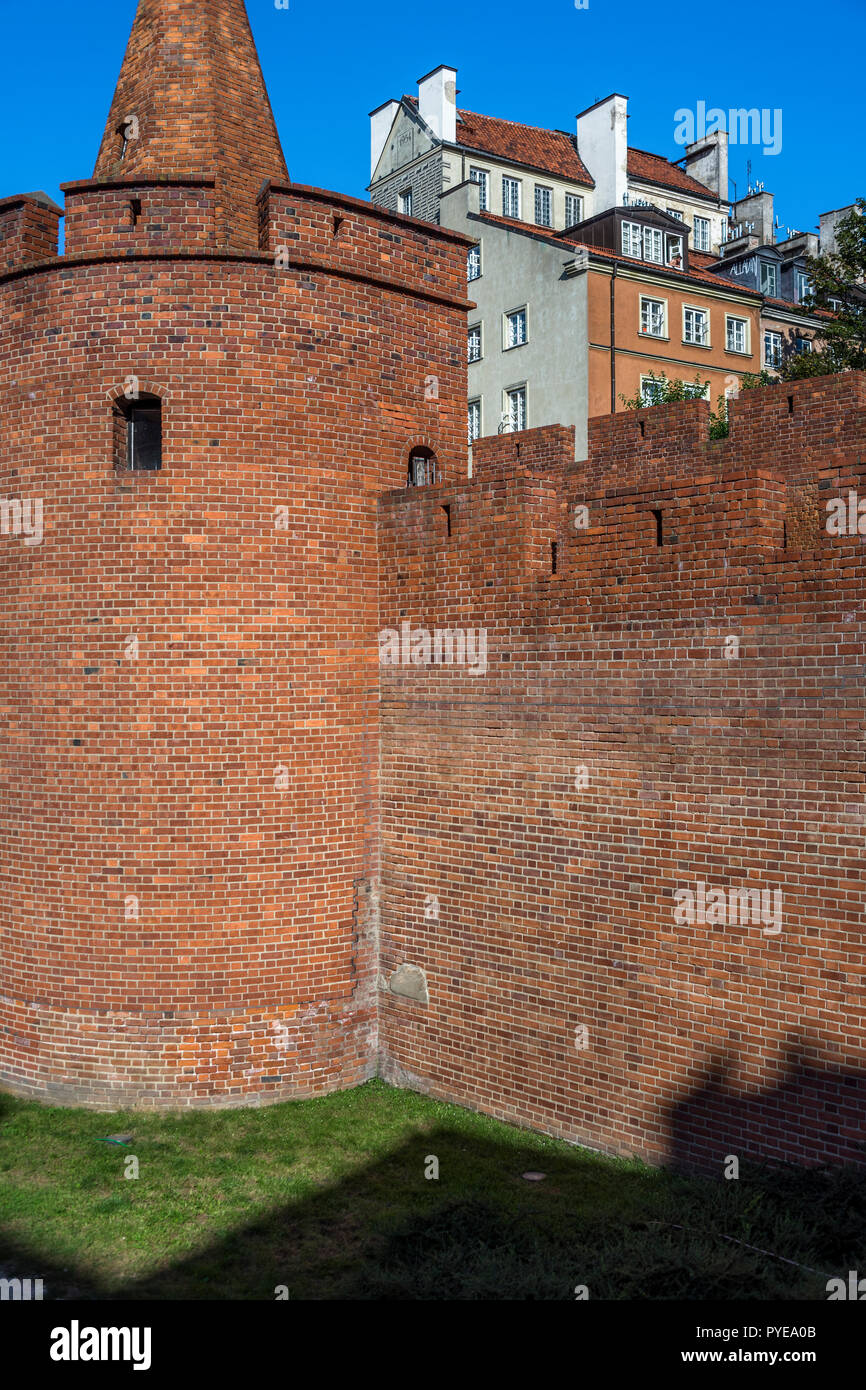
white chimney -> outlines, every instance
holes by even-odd
[[[441,65],[418,81],[419,101],[419,114],[438,139],[446,143],[456,144],[457,124],[456,85],[457,69]]]
[[[375,175],[375,171],[384,148],[399,106],[398,101],[390,100],[370,113],[371,129],[371,180]]]
[[[618,94],[613,94],[577,116],[577,136],[578,154],[596,183],[594,209],[598,213],[623,204],[628,187],[627,160],[628,149],[627,128],[627,98]]]

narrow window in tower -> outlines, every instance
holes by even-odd
[[[138,139],[139,135],[139,124],[137,116],[133,115],[124,119],[117,128],[117,132],[121,139],[121,145],[119,155],[119,159],[122,163],[126,158],[131,141]]]
[[[142,210],[142,204],[140,198],[133,198],[130,202],[129,206],[130,214],[130,225],[135,228],[140,221]]]
[[[156,471],[162,468],[162,402],[157,396],[142,394],[137,399],[129,400],[122,398],[116,403],[115,416],[118,427],[115,432],[115,466],[130,471]]]
[[[433,484],[437,483],[437,460],[433,451],[421,445],[410,452],[408,468],[407,486],[415,487]]]

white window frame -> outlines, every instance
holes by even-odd
[[[643,338],[652,338],[658,340],[666,340],[668,336],[667,330],[668,318],[668,299],[654,296],[641,294],[639,304],[639,336]],[[649,331],[644,328],[645,317],[652,323],[652,317],[644,314],[647,305],[657,305],[661,307],[661,331],[657,333]]]
[[[804,301],[812,292],[812,283],[811,278],[805,271],[796,270],[796,298],[798,303]],[[804,283],[807,288],[804,289]]]
[[[666,212],[668,216],[672,217],[681,222],[685,221],[683,212],[673,208],[667,207]]]
[[[553,228],[553,190],[551,186],[535,184],[534,196],[535,202],[535,225],[549,228]],[[539,217],[539,200],[543,201],[546,194],[547,221],[542,221]]]
[[[643,230],[641,225],[624,219],[621,224],[621,249],[623,254],[632,258],[638,259],[642,258],[643,248]]]
[[[650,385],[655,388],[659,387],[663,390],[665,385],[657,381],[652,381],[650,374],[640,374],[640,394],[643,404],[648,406],[657,403],[655,400],[646,397],[645,392],[645,386]]]
[[[664,235],[661,229],[653,227],[643,226],[643,259],[649,263],[661,265],[665,263],[665,256]],[[648,253],[649,247],[652,254]]]
[[[510,432],[519,432],[527,428],[528,414],[528,403],[526,382],[507,387],[503,392],[503,415],[509,416]],[[514,422],[513,398],[517,398],[522,395],[522,406],[523,422],[515,427]]]
[[[812,340],[798,335],[795,339],[795,350],[799,355],[813,352],[813,345]]]
[[[522,181],[507,175],[502,175],[502,215],[517,220],[521,219],[522,199]],[[508,211],[513,205],[510,198],[513,193],[517,211]]]
[[[471,283],[480,278],[483,270],[482,261],[482,246],[479,242],[476,246],[470,248],[467,254],[467,282]],[[469,274],[473,264],[477,264],[477,274]]]
[[[759,261],[759,289],[761,293],[773,298],[777,298],[779,294],[779,267],[774,263],[766,261]],[[765,274],[772,278],[772,289],[764,289],[764,280]]]
[[[725,314],[725,345],[726,351],[738,355],[751,355],[750,344],[750,320],[739,315]],[[731,345],[732,337],[730,327],[735,324],[741,324],[743,328],[743,340],[744,346],[740,348]]]
[[[470,446],[477,438],[481,437],[482,429],[482,397],[469,399],[467,406],[467,424],[468,442]],[[473,424],[477,425],[477,432],[473,434]]]
[[[479,203],[481,211],[489,211],[489,171],[485,169],[475,166],[470,166],[469,176],[471,181],[477,183],[479,187]]]
[[[565,195],[565,227],[576,225],[583,220],[583,215],[584,199],[582,195],[567,191]],[[576,219],[570,219],[568,214],[569,200],[576,202],[578,215]]]
[[[665,257],[665,264],[671,267],[680,269],[684,269],[684,259],[683,238],[670,233],[665,233],[664,239]],[[674,256],[678,256],[680,262],[679,267],[673,267]]]
[[[481,321],[468,327],[467,336],[467,360],[469,364],[482,360],[483,354],[483,325]],[[472,356],[470,343],[477,338],[478,351],[476,356]]]
[[[413,190],[411,186],[401,191],[398,195],[399,211],[402,215],[409,216],[413,216]]]
[[[528,313],[526,304],[509,311],[503,313],[503,351],[509,351],[524,345],[528,342]],[[510,341],[512,320],[518,321],[520,316],[522,316],[523,337],[514,342]]]
[[[683,304],[683,343],[693,346],[711,347],[710,335],[710,312],[706,307],[689,304]],[[704,334],[700,337],[689,336],[688,315],[698,314],[702,315],[704,324]]]
[[[777,371],[782,365],[782,358],[783,344],[781,331],[764,329],[763,334],[763,365]],[[772,356],[768,354],[767,347],[768,339],[774,340],[774,350]]]
[[[711,249],[711,219],[695,214],[693,228],[693,249],[699,252],[709,253]]]

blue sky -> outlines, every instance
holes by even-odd
[[[813,231],[819,212],[847,204],[866,192],[862,134],[862,55],[866,46],[866,5],[860,0],[789,1],[759,7],[748,0],[729,0],[723,5],[674,5],[633,0],[591,0],[579,11],[572,0],[536,0],[531,6],[512,0],[439,0],[429,4],[392,0],[289,0],[289,9],[277,9],[273,0],[246,0],[292,178],[363,197],[369,174],[369,111],[389,97],[416,91],[416,79],[443,61],[458,68],[459,103],[467,109],[572,131],[577,112],[615,90],[629,97],[629,143],[676,158],[681,152],[673,138],[677,108],[754,107],[782,111],[782,149],[775,157],[746,145],[732,149],[730,172],[741,194],[746,189],[746,158],[752,158],[752,177],[774,193],[780,224]],[[90,176],[134,12],[136,0],[90,0],[42,5],[0,0],[5,56],[0,102],[0,196],[41,188],[59,199],[59,183]]]

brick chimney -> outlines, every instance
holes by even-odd
[[[217,244],[236,251],[258,249],[257,195],[264,180],[288,181],[288,173],[243,0],[140,0],[94,172],[96,182],[156,180],[211,175],[217,179]]]

